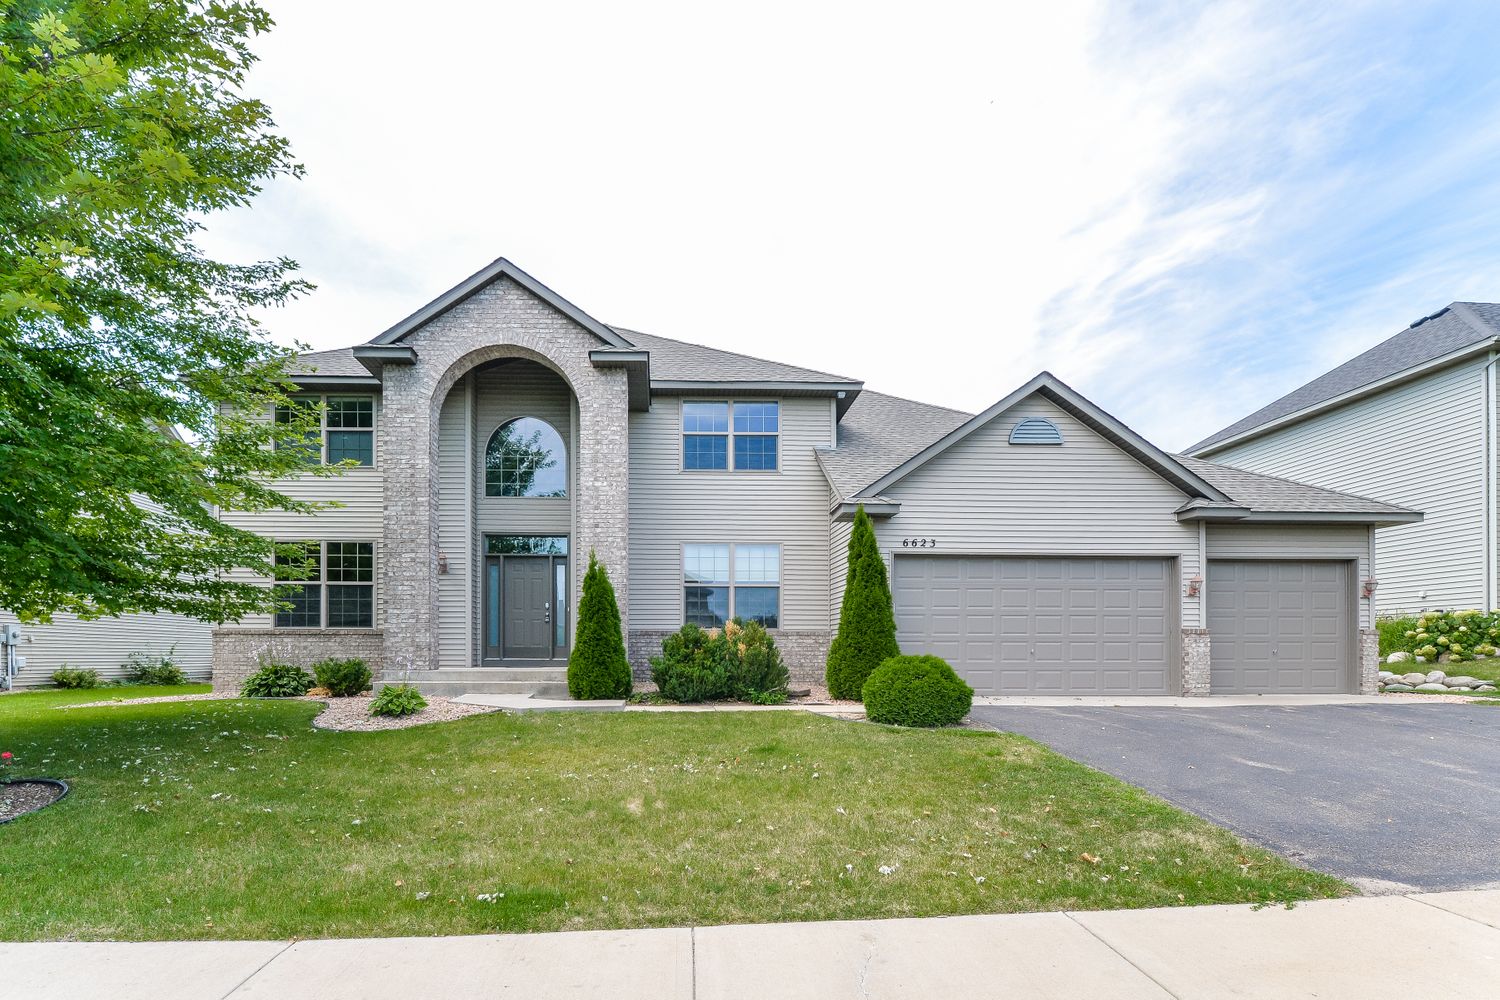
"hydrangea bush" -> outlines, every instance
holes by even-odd
[[[1446,654],[1447,662],[1459,662],[1497,655],[1496,643],[1500,641],[1500,612],[1484,612],[1475,610],[1444,612],[1431,612],[1420,615],[1405,633],[1404,649],[1433,663]]]

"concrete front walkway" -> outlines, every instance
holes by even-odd
[[[1322,1000],[1493,1000],[1500,991],[1500,891],[1468,891],[1327,901],[1258,910],[1237,906],[433,938],[260,942],[0,944],[0,1000],[227,1000],[400,1000],[429,997],[463,1000],[512,996],[532,1000],[860,1000],[868,998],[973,998],[1182,1000],[1318,998]]]

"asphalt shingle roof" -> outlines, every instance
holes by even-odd
[[[1452,353],[1500,336],[1500,303],[1454,302],[1438,313],[1415,324],[1348,361],[1186,449],[1188,453],[1195,454],[1215,444],[1281,418]]]
[[[371,373],[357,360],[353,357],[352,348],[337,349],[299,354],[288,367],[288,374],[300,376],[314,375],[370,377]]]
[[[1409,509],[1371,499],[1182,455],[1172,456],[1195,474],[1252,511],[1270,513],[1352,513],[1367,514],[1409,513]]]
[[[852,496],[969,419],[970,413],[864,390],[851,405],[838,426],[837,449],[818,449],[817,456],[836,491],[843,497]]]
[[[819,383],[834,382],[858,383],[859,380],[741,354],[619,327],[610,326],[614,331],[650,354],[651,375],[653,380],[676,381],[778,381]]]

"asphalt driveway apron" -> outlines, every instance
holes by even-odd
[[[1028,736],[1069,757],[1121,778],[1306,866],[1345,878],[1372,892],[1500,887],[1500,706],[1451,704],[1411,705],[1177,708],[976,706],[970,716],[975,723]]]

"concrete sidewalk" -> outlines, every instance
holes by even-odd
[[[460,1000],[514,996],[528,1000],[864,1000],[868,998],[971,998],[1197,1000],[1216,998],[1357,1000],[1491,1000],[1500,994],[1500,896],[1500,890],[1371,897],[1300,904],[1293,909],[1235,906],[461,937],[260,942],[0,944],[0,1000],[404,1000],[431,997]]]

